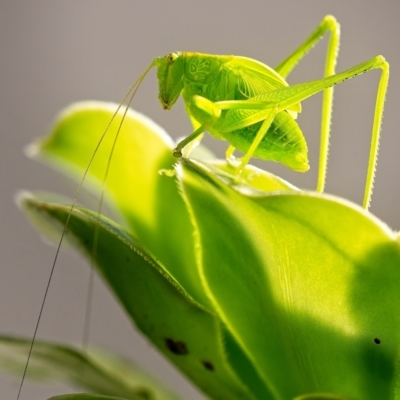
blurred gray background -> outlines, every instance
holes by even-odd
[[[398,183],[400,139],[399,133],[400,47],[399,1],[345,0],[328,1],[294,0],[231,1],[203,0],[199,1],[177,0],[160,1],[96,0],[0,0],[0,7],[0,219],[0,332],[30,337],[33,332],[54,255],[54,248],[44,244],[15,206],[13,198],[19,189],[51,189],[71,196],[76,188],[45,167],[26,158],[22,149],[34,139],[46,133],[56,113],[71,102],[88,99],[120,101],[129,86],[154,58],[176,50],[248,56],[274,66],[291,52],[316,26],[327,13],[335,15],[342,25],[342,38],[337,71],[343,70],[377,54],[383,54],[391,64],[391,77],[386,105],[376,182],[371,211],[395,229],[400,229],[400,187]],[[373,111],[379,73],[375,71],[358,77],[336,87],[327,191],[361,203],[363,193]],[[132,330],[129,322],[102,284],[96,282],[92,331],[93,343],[124,353],[185,394],[187,399],[196,400],[204,398],[155,352],[148,343]],[[57,267],[39,330],[39,338],[73,342],[81,342],[88,275],[88,267],[78,256],[63,254]],[[261,164],[303,188],[314,189],[316,182],[319,137],[320,95],[303,103],[303,114],[298,118],[310,146],[311,171],[303,175],[269,163]],[[156,77],[153,70],[146,79],[135,98],[134,107],[148,115],[164,127],[175,137],[188,134],[191,129],[180,103],[170,112],[163,111],[157,101]],[[290,84],[322,77],[326,45],[326,38],[303,61],[289,79]],[[20,399],[41,399],[69,389],[64,387],[43,388],[27,384]],[[1,377],[0,384],[1,399],[15,399],[19,381]],[[215,140],[208,140],[209,145],[217,144]]]

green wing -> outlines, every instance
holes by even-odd
[[[283,77],[282,77],[274,70],[261,62],[248,58],[235,56],[232,60],[223,66],[227,68],[235,74],[238,78],[238,90],[245,98],[251,98],[261,94],[265,94],[280,88],[288,86],[288,84]],[[297,112],[301,112],[301,105],[299,103],[289,108],[292,111]]]

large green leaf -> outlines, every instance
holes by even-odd
[[[190,161],[183,161],[180,173],[181,186],[196,226],[199,264],[206,288],[215,308],[236,340],[253,362],[276,399],[288,399],[307,393],[331,393],[340,396],[366,400],[371,399],[393,399],[400,349],[400,247],[395,234],[385,225],[361,208],[343,200],[314,193],[294,192],[264,194],[219,178],[210,168]]]
[[[69,346],[39,341],[35,341],[26,378],[47,381],[68,382],[77,387],[105,395],[122,397],[132,400],[146,400],[150,398],[156,400],[176,400],[180,397],[125,359],[100,350],[92,350],[88,353]],[[0,336],[0,369],[6,372],[21,376],[26,363],[26,358],[32,341]]]
[[[183,201],[177,190],[175,179],[159,172],[163,170],[171,170],[176,159],[172,157],[173,142],[164,130],[147,117],[130,109],[127,113],[121,128],[110,165],[106,186],[106,200],[126,221],[130,230],[139,242],[146,244],[147,250],[156,258],[193,298],[205,306],[209,305],[209,301],[204,294],[195,265],[194,248],[191,224]],[[43,161],[74,179],[76,182],[80,182],[90,160],[118,105],[113,103],[93,102],[81,102],[73,105],[62,111],[56,120],[49,137],[37,141],[30,146],[29,153],[36,158]],[[98,149],[87,175],[93,189],[101,190],[113,142],[123,115],[121,110],[115,117]]]
[[[125,218],[133,235],[146,247],[193,298],[205,306],[210,307],[209,300],[203,290],[196,266],[191,223],[185,206],[176,186],[175,179],[159,172],[165,170],[172,170],[175,160],[172,156],[173,143],[163,129],[142,114],[129,110],[125,117],[114,152],[107,181],[106,199],[113,208]],[[117,104],[97,102],[81,102],[73,105],[62,111],[56,120],[49,137],[37,141],[30,148],[30,154],[80,182],[96,147],[117,108]],[[115,135],[122,117],[121,111],[115,118],[98,150],[87,175],[92,188],[102,188],[104,175]],[[290,184],[275,176],[259,169],[249,166],[245,172],[247,181],[252,185],[262,190],[276,190],[295,189]],[[226,162],[216,161],[215,166],[231,174],[234,168]]]
[[[98,269],[110,286],[126,311],[141,331],[179,368],[201,389],[213,399],[254,399],[253,395],[245,388],[228,363],[222,340],[221,324],[219,318],[204,308],[189,297],[177,281],[162,268],[158,262],[121,227],[104,217],[99,221],[92,212],[76,208],[72,214],[68,227],[70,239],[89,256],[94,257]],[[36,225],[40,220],[43,225],[54,224],[61,228],[65,221],[69,212],[69,207],[44,203],[32,197],[26,197],[20,200],[24,208],[29,210],[28,215],[36,214]],[[94,256],[92,244],[96,228],[98,238],[97,251]]]
[[[177,190],[175,179],[158,173],[161,169],[172,168],[171,143],[165,137],[165,132],[151,121],[139,114],[129,110],[114,153],[112,167],[107,183],[107,192],[111,193],[111,203],[129,222],[130,228],[141,243],[145,243],[149,252],[154,255],[190,296],[209,308],[211,305],[203,289],[194,258],[194,244],[191,225],[187,210]],[[56,122],[50,138],[39,141],[30,149],[32,153],[79,181],[95,147],[116,106],[105,103],[84,102],[76,104],[62,112]],[[264,385],[250,362],[228,331],[224,331],[224,341],[229,362],[240,377],[254,392],[266,397]],[[249,165],[245,171],[246,179],[254,186],[263,190],[281,190],[294,189],[291,185],[279,178]],[[101,186],[104,167],[108,159],[113,136],[116,129],[111,127],[107,137],[101,146],[88,174],[93,185]],[[226,162],[217,161],[213,162],[226,177],[235,169]],[[151,215],[151,223],[144,221],[142,216]],[[38,217],[34,212],[30,217],[34,219]],[[124,183],[131,182],[131,186]],[[115,165],[114,160],[119,160]]]
[[[75,243],[90,255],[95,230],[100,229],[96,257],[100,270],[129,314],[145,334],[204,391],[216,399],[253,398],[240,382],[238,376],[258,399],[284,400],[295,397],[307,399],[394,399],[399,374],[400,272],[399,237],[362,209],[337,198],[298,191],[288,183],[251,167],[246,169],[244,181],[233,177],[234,166],[225,162],[202,163],[183,160],[177,174],[185,203],[176,187],[176,179],[157,172],[173,168],[172,145],[156,127],[137,114],[129,112],[116,149],[107,186],[110,202],[125,218],[137,241],[120,227],[105,219],[97,221],[93,214],[78,209],[72,214],[70,230]],[[109,105],[82,103],[63,113],[57,121],[52,138],[37,146],[35,152],[70,175],[81,176],[97,142],[112,113]],[[36,221],[64,222],[69,208],[26,199],[25,204]],[[89,174],[94,185],[100,187],[112,142],[109,138],[102,146]],[[192,237],[192,223],[196,233]]]

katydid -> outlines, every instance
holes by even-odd
[[[213,55],[189,52],[174,52],[154,60],[131,87],[113,117],[96,147],[75,195],[70,214],[74,208],[84,180],[97,151],[110,125],[125,101],[129,98],[126,112],[141,83],[152,68],[156,66],[159,86],[159,99],[164,109],[170,109],[182,94],[186,111],[194,126],[194,131],[177,145],[173,153],[177,157],[181,157],[184,147],[207,131],[214,137],[228,142],[227,157],[231,159],[236,149],[244,153],[236,169],[237,180],[252,157],[279,162],[296,171],[304,172],[309,170],[306,141],[296,120],[297,114],[301,112],[301,102],[309,97],[324,91],[321,124],[321,136],[320,155],[317,191],[322,193],[325,186],[329,141],[329,137],[334,85],[374,69],[382,69],[376,100],[369,160],[363,204],[364,208],[368,208],[370,203],[376,166],[383,107],[387,89],[389,73],[389,65],[382,56],[376,56],[336,75],[335,70],[340,38],[340,27],[334,17],[326,16],[308,38],[288,57],[273,69],[258,61],[244,57],[229,55]],[[324,78],[312,81],[289,86],[286,79],[295,66],[307,53],[327,32],[330,32],[325,67]],[[53,271],[61,244],[68,225],[67,219],[54,261]],[[108,171],[112,156],[112,150],[105,170]],[[37,329],[37,325],[32,342],[33,347]],[[107,176],[107,171],[103,184],[103,192]],[[118,137],[118,130],[114,144]]]
[[[245,154],[236,170],[238,177],[252,157],[279,162],[296,171],[304,172],[309,170],[306,141],[295,119],[301,110],[300,102],[322,91],[324,92],[321,122],[321,138],[318,180],[316,191],[323,192],[325,187],[333,95],[333,86],[363,73],[376,69],[382,69],[376,100],[368,168],[363,203],[364,208],[368,208],[371,200],[383,111],[389,76],[389,65],[383,56],[379,55],[335,75],[335,67],[339,48],[340,26],[333,16],[327,15],[321,22],[311,35],[290,55],[274,69],[258,61],[244,57],[228,55],[213,55],[189,52],[176,52],[154,59],[129,90],[115,114],[129,96],[128,107],[147,73],[156,66],[159,86],[159,100],[164,109],[170,110],[181,94],[184,101],[186,111],[196,130],[179,143],[173,153],[177,157],[181,157],[183,148],[206,131],[216,138],[228,141],[230,145],[225,155],[230,159],[236,148]],[[326,32],[330,32],[326,58],[324,78],[300,84],[289,86],[285,79],[297,64],[322,37]]]
[[[377,56],[339,74],[334,74],[334,70],[339,42],[339,25],[331,16],[327,16],[309,38],[290,56],[274,70],[259,62],[245,57],[209,55],[196,53],[172,53],[164,57],[155,59],[152,64],[158,67],[159,99],[165,109],[170,109],[181,93],[184,100],[187,113],[198,125],[196,130],[177,145],[173,155],[180,157],[182,148],[206,130],[215,138],[227,140],[231,145],[227,152],[228,157],[236,148],[245,153],[237,170],[238,175],[252,157],[280,162],[294,170],[303,172],[309,169],[306,142],[295,119],[301,108],[300,102],[321,91],[325,90],[322,120],[319,177],[317,191],[323,191],[325,183],[327,156],[333,92],[332,86],[362,73],[378,68],[382,70],[376,103],[368,171],[363,204],[368,209],[372,192],[383,107],[388,81],[389,65],[382,56]],[[328,29],[331,33],[324,78],[306,83],[289,86],[284,79],[299,60]]]
[[[132,86],[124,100],[131,95],[130,104],[140,84],[151,68],[156,67],[159,86],[159,99],[164,109],[170,109],[182,94],[186,111],[196,130],[179,143],[174,151],[175,157],[180,157],[185,146],[207,131],[216,138],[228,141],[230,145],[226,154],[229,159],[237,149],[245,153],[236,171],[239,176],[241,172],[252,157],[279,162],[296,171],[304,172],[309,169],[307,153],[307,145],[300,128],[295,120],[301,109],[300,102],[317,93],[324,91],[321,125],[320,155],[317,191],[322,193],[325,186],[333,95],[333,85],[374,69],[382,69],[376,100],[368,168],[363,203],[364,208],[368,208],[371,200],[383,110],[389,75],[389,65],[383,57],[379,55],[337,74],[335,70],[340,38],[340,26],[334,17],[328,15],[321,22],[312,34],[286,59],[273,69],[262,63],[249,58],[229,55],[215,55],[187,52],[174,52],[162,57],[156,58]],[[324,78],[300,84],[289,86],[285,79],[296,65],[323,36],[326,32],[330,32],[325,68]]]

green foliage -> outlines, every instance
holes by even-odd
[[[153,343],[168,358],[212,399],[314,400],[377,399],[398,400],[400,325],[400,249],[398,235],[361,207],[336,197],[298,190],[280,179],[250,166],[246,167],[244,181],[238,182],[225,162],[182,159],[175,165],[171,153],[174,145],[161,129],[137,113],[129,112],[116,148],[107,184],[106,199],[119,218],[118,223],[80,207],[74,208],[68,227],[70,243],[95,261],[97,268],[136,325]],[[100,103],[81,103],[65,111],[56,122],[51,137],[36,144],[33,152],[39,157],[79,181],[104,127],[104,121],[110,121],[112,106]],[[61,231],[71,207],[45,201],[36,195],[24,195],[20,203],[37,228],[47,236],[55,230]],[[105,139],[88,173],[93,188],[101,187],[113,139]],[[100,395],[66,395],[54,399],[113,399],[104,395],[136,400],[137,393],[115,392],[76,381],[80,386]],[[155,392],[150,380],[143,386],[151,393]],[[118,124],[116,120],[108,133],[111,138]],[[159,170],[174,170],[174,174],[159,174]],[[94,254],[92,249],[95,236],[99,240]],[[153,399],[167,399],[160,393]]]
[[[128,360],[107,352],[91,349],[89,356],[86,352],[64,345],[58,345],[37,341],[30,361],[27,378],[41,382],[64,381],[89,391],[115,396],[132,400],[146,400],[150,398],[156,400],[180,400],[178,395],[167,390],[165,386],[161,385]],[[21,376],[26,360],[30,345],[30,340],[24,340],[1,336],[0,341],[0,370],[14,370],[15,374]]]
[[[128,400],[118,397],[113,397],[100,395],[96,395],[84,393],[79,393],[81,394],[75,394],[63,395],[50,398],[49,400]]]

